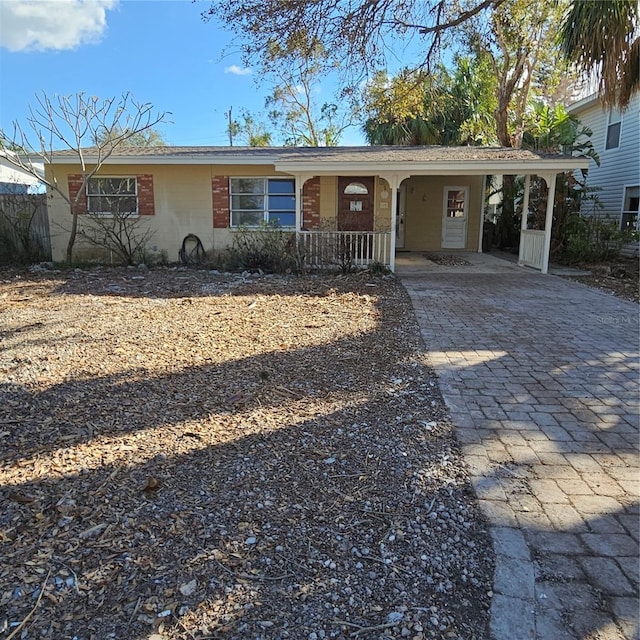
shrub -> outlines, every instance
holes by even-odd
[[[628,234],[619,230],[616,222],[608,219],[599,218],[594,216],[586,217],[575,214],[569,217],[567,225],[566,238],[566,257],[569,262],[595,262],[608,259],[618,254],[622,245],[627,239]]]
[[[223,264],[228,268],[243,269],[252,272],[285,273],[300,271],[296,257],[296,249],[295,234],[284,230],[276,223],[263,223],[259,228],[252,228],[244,226],[238,228],[234,234],[233,245],[222,260]]]
[[[26,264],[41,262],[50,258],[39,219],[42,207],[46,208],[45,195],[34,195],[18,193],[11,193],[0,196],[0,263],[9,264],[13,263]]]

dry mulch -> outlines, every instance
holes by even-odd
[[[404,288],[393,278],[361,274],[345,277],[296,277],[234,275],[174,269],[148,271],[98,268],[86,271],[33,273],[0,271],[0,638],[205,640],[215,639],[428,638],[471,640],[486,638],[493,564],[490,539],[480,514]]]
[[[638,303],[640,302],[640,260],[631,258],[620,258],[603,263],[576,265],[590,272],[587,276],[570,276],[574,280],[624,299]]]

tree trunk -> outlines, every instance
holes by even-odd
[[[73,250],[76,238],[77,233],[78,219],[78,214],[73,212],[72,217],[72,225],[68,242],[66,252],[66,258],[68,265],[72,265],[72,260]]]
[[[519,245],[519,221],[516,216],[515,207],[516,184],[515,183],[516,176],[512,175],[503,175],[502,196],[502,209],[501,214],[498,220],[496,232],[498,246],[502,249],[516,249]]]

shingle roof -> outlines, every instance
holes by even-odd
[[[240,147],[218,146],[162,146],[160,147],[134,147],[118,149],[110,158],[144,158],[149,160],[174,158],[184,161],[190,158],[201,160],[206,158],[217,164],[233,159],[268,161],[291,162],[300,161],[311,162],[333,161],[338,162],[447,162],[489,161],[520,161],[561,158],[559,154],[540,153],[526,150],[503,147],[483,147],[463,146],[455,147],[433,146],[370,146],[348,147]],[[61,160],[68,157],[77,157],[74,151],[55,151],[54,157]],[[85,155],[89,158],[95,155],[94,149],[86,148]]]
[[[405,175],[468,175],[537,173],[546,172],[571,171],[588,168],[589,159],[501,147],[388,146],[330,147],[283,147],[163,146],[165,147],[121,148],[106,160],[105,165],[199,165],[234,166],[262,165],[288,175],[331,175],[388,174]],[[53,155],[52,162],[58,164],[77,164],[77,154],[71,151],[60,151]],[[87,163],[97,162],[96,149],[84,149],[84,158]]]

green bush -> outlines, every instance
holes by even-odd
[[[628,233],[619,230],[616,222],[605,218],[593,217],[586,217],[575,214],[569,217],[566,232],[566,257],[569,262],[595,262],[609,259],[617,255],[621,247],[628,239]]]

